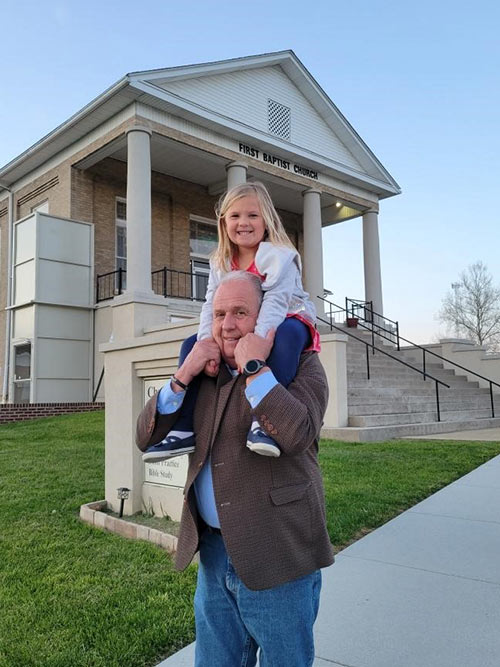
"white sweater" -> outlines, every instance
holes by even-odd
[[[266,242],[261,242],[255,257],[255,265],[259,273],[266,276],[261,286],[264,293],[263,299],[254,333],[264,338],[269,330],[277,328],[285,319],[288,314],[299,314],[314,325],[316,317],[315,308],[308,294],[303,288],[301,278],[301,269],[300,258],[297,252],[284,246],[279,246]],[[225,272],[214,267],[210,260],[210,271],[205,303],[203,305],[200,317],[200,325],[198,333],[198,340],[212,338],[212,320],[213,296]]]

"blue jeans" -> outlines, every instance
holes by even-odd
[[[313,625],[318,612],[321,583],[321,571],[319,570],[298,579],[270,589],[255,591],[248,589],[237,575],[226,551],[222,537],[206,531],[202,536],[200,544],[200,563],[194,604],[196,627],[195,667],[252,667],[257,664],[257,650],[260,649],[259,660],[260,667],[311,667],[314,659]]]
[[[288,318],[277,328],[273,347],[269,356],[267,362],[278,382],[285,387],[289,385],[296,375],[302,351],[311,343],[311,337],[309,329],[303,322],[294,318]],[[173,428],[182,431],[193,431],[193,418],[200,380],[200,375],[192,381],[184,399],[178,418]],[[196,334],[185,340],[180,349],[179,366],[182,364],[196,342]]]

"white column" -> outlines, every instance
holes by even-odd
[[[321,346],[320,359],[322,363],[327,377],[329,388],[329,397],[327,409],[325,413],[323,429],[343,427],[348,426],[348,403],[347,398],[348,394],[347,381],[347,336],[339,333],[331,333],[321,335]]]
[[[363,214],[363,239],[364,261],[365,297],[365,301],[372,301],[374,311],[382,315],[383,309],[381,271],[378,226],[378,213],[375,211],[369,211]]]
[[[324,306],[322,301],[316,297],[323,296],[323,262],[322,239],[321,210],[321,193],[317,190],[310,189],[303,193],[303,229],[304,247],[303,280],[304,288],[309,294],[316,307],[318,315],[324,314]]]
[[[137,126],[130,129],[127,133],[127,146],[128,150],[127,167],[127,293],[147,296],[153,294],[151,287],[151,167],[150,144],[151,131],[147,128],[141,126]]]
[[[247,165],[241,162],[233,162],[226,165],[227,177],[227,191],[238,185],[246,183],[247,177]]]

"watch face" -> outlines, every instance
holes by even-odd
[[[260,367],[260,363],[256,360],[250,360],[246,363],[245,367],[245,371],[250,374],[254,374],[258,371]]]

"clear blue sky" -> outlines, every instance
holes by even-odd
[[[500,5],[493,0],[421,0],[417,3],[397,1],[359,0],[354,2],[257,0],[251,3],[225,2],[90,0],[85,2],[4,0],[0,14],[2,29],[2,94],[0,98],[0,166],[6,163],[66,119],[127,72],[215,60],[292,48],[307,68],[402,187],[403,194],[381,203],[380,230],[385,313],[401,322],[403,335],[426,342],[445,329],[433,318],[447,289],[467,265],[479,259],[487,264],[496,282],[500,284],[500,216],[496,199],[500,183],[500,39]],[[361,222],[352,221],[324,230],[325,284],[338,297],[363,298]]]

